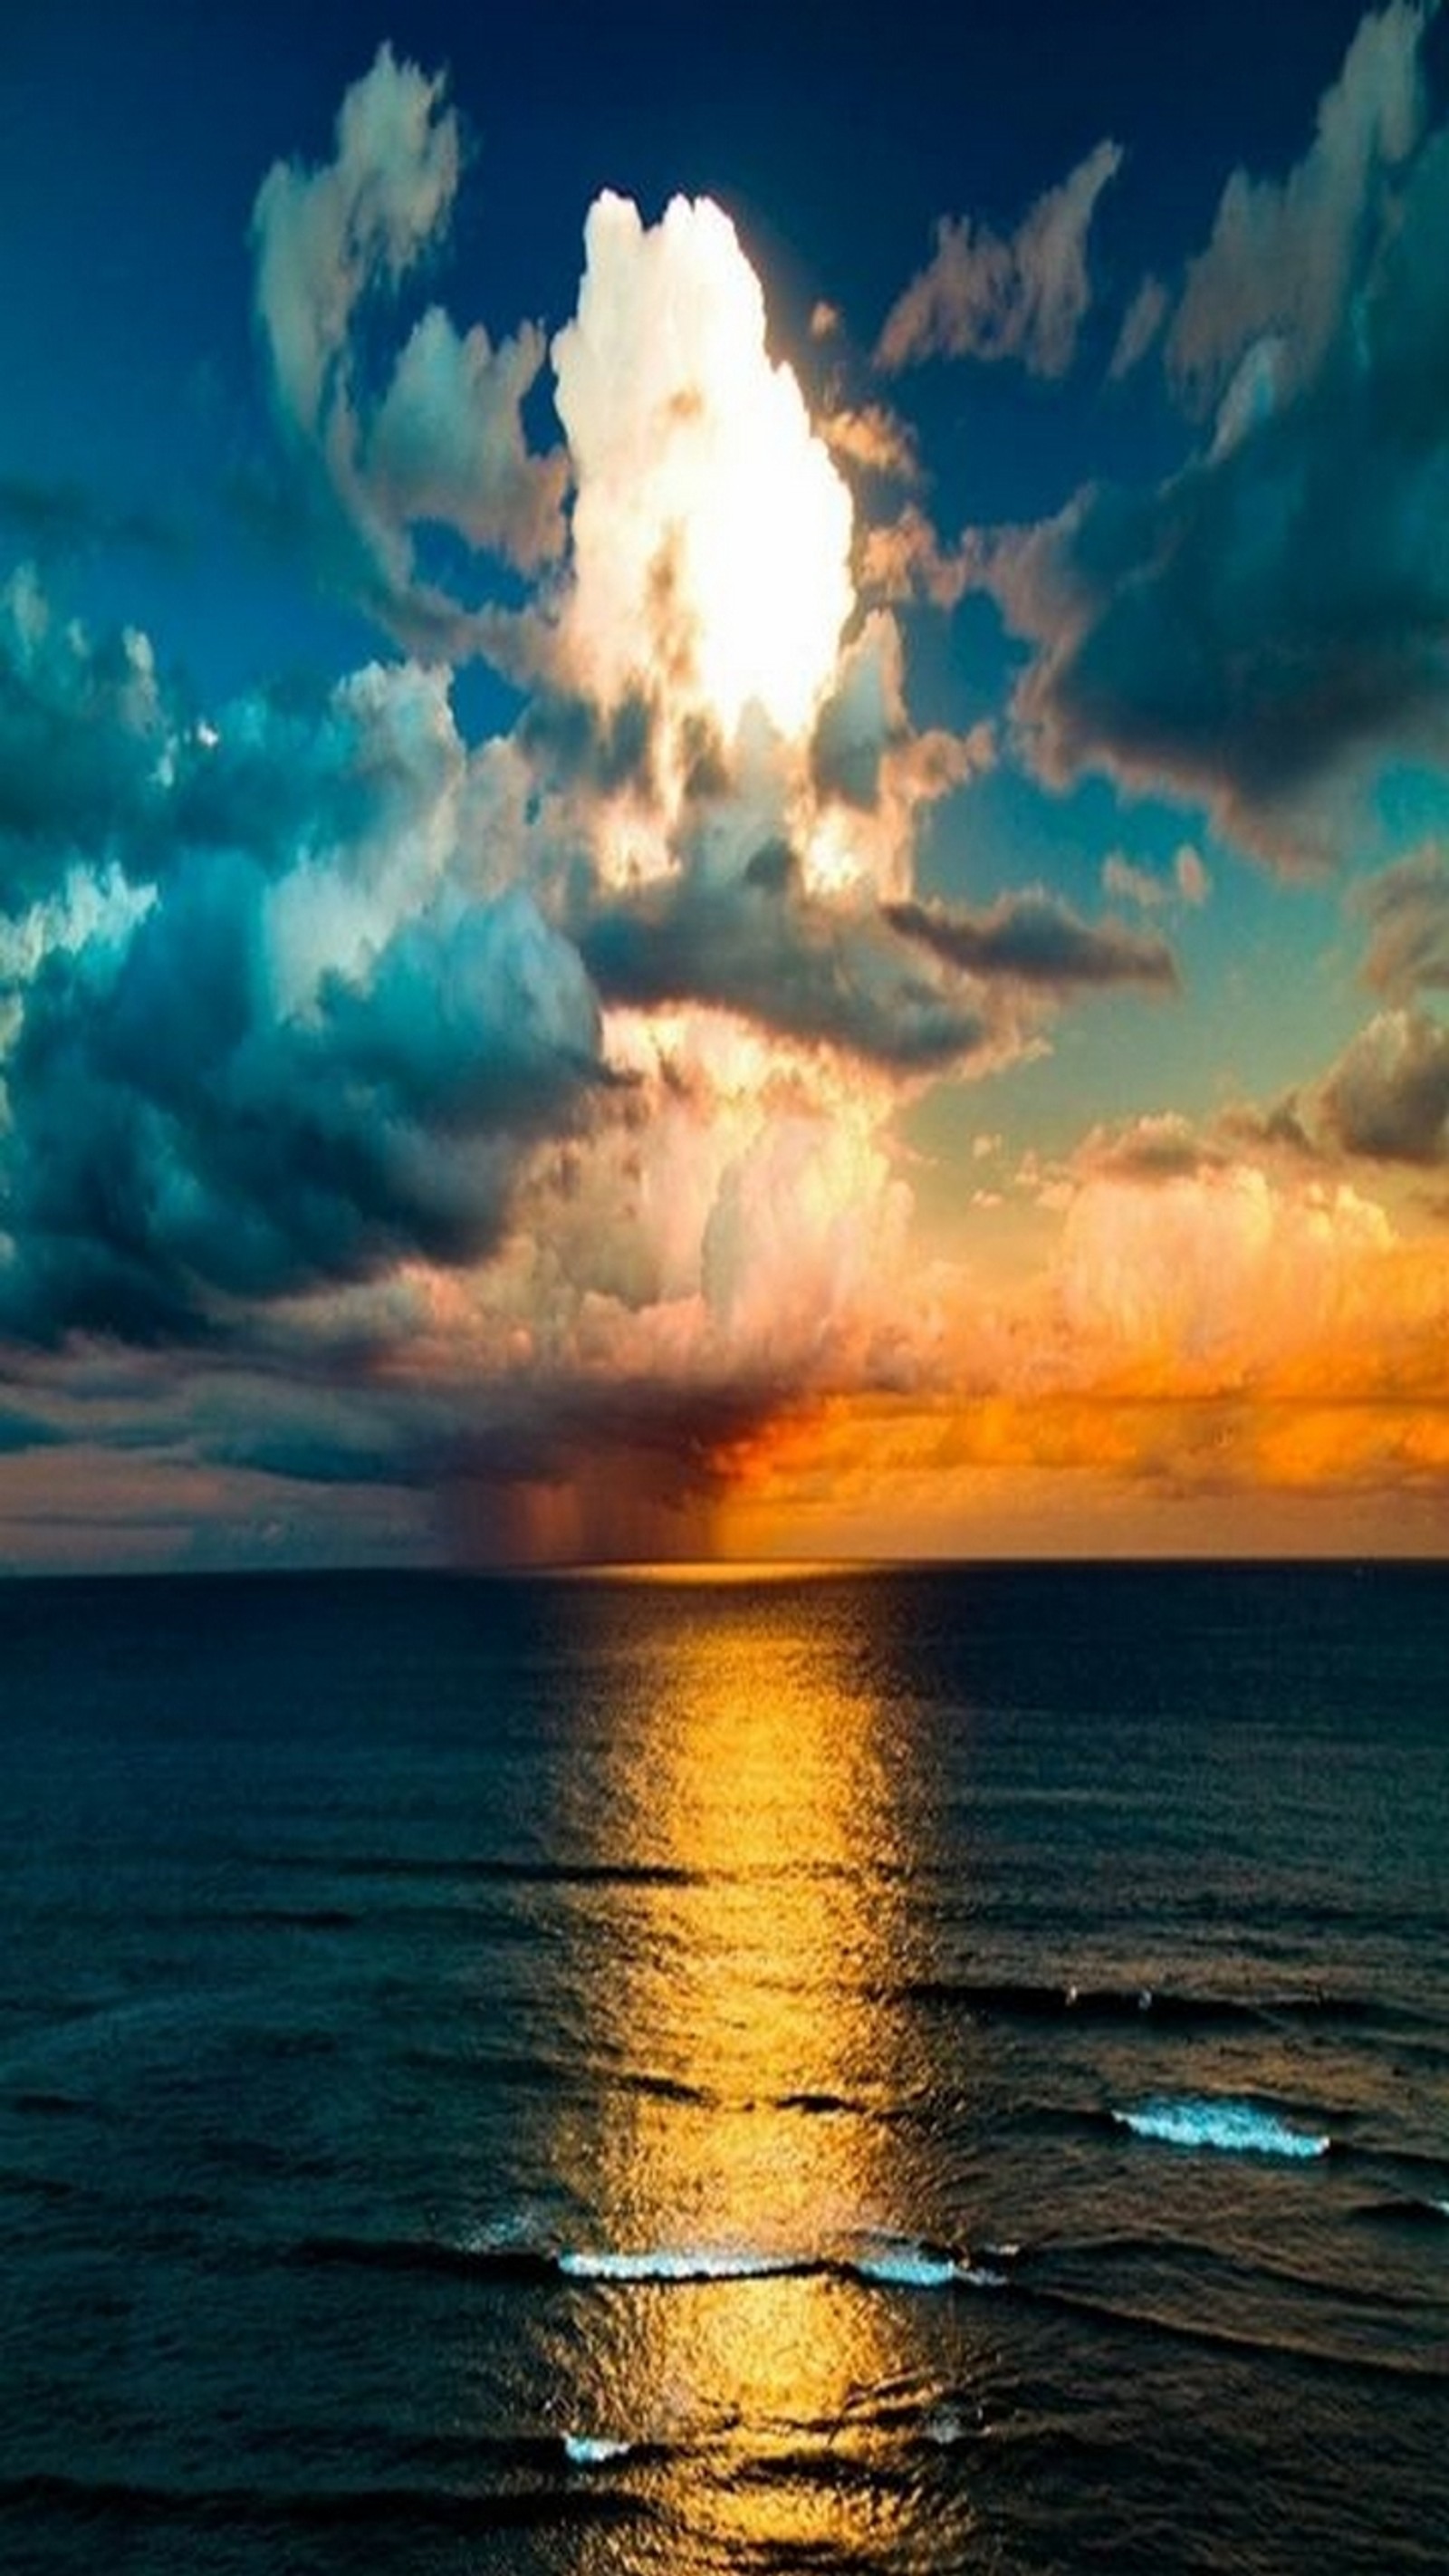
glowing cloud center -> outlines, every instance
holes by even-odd
[[[841,629],[854,604],[850,575],[851,503],[789,369],[768,358],[762,292],[728,219],[711,201],[673,200],[660,224],[646,231],[632,202],[607,192],[590,209],[578,315],[553,342],[557,402],[578,479],[573,525],[576,582],[563,627],[577,679],[606,705],[641,681],[679,709],[709,714],[728,742],[752,700],[787,738],[803,733],[833,674]]]

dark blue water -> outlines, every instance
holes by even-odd
[[[703,1583],[400,1578],[20,1584],[0,1589],[0,2563],[10,2576],[482,2576],[482,2571],[1231,2571],[1240,2576],[1444,2569],[1449,2549],[1449,1579],[1435,1570],[1029,1569]]]

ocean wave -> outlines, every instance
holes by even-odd
[[[1333,2141],[1326,2132],[1305,2131],[1247,2101],[1223,2096],[1158,2097],[1132,2110],[1113,2108],[1112,2120],[1140,2138],[1175,2146],[1297,2159],[1315,2158],[1327,2154]]]
[[[1365,2376],[1405,2385],[1449,2387],[1442,2346],[1417,2349],[1403,2338],[1401,2319],[1384,2312],[1380,2332],[1369,2340],[1359,2319],[1347,2330],[1310,2319],[1256,2327],[1245,2311],[1239,2318],[1195,2312],[1159,2299],[1142,2299],[1058,2283],[1033,2283],[1032,2297],[1039,2306],[1093,2319],[1137,2336],[1170,2338],[1220,2351],[1285,2358],[1361,2380]]]
[[[557,2267],[567,2278],[606,2283],[656,2282],[677,2283],[725,2281],[792,2276],[820,2267],[796,2255],[725,2246],[687,2246],[635,2250],[565,2249],[554,2257]]]
[[[847,2259],[840,2267],[845,2273],[868,2285],[928,2289],[952,2287],[999,2288],[1007,2286],[1008,2274],[998,2264],[974,2262],[951,2251],[906,2239],[882,2243],[872,2250]]]
[[[1362,2218],[1417,2225],[1421,2224],[1438,2225],[1449,2220],[1449,2198],[1407,2195],[1385,2197],[1360,2203],[1354,2214]]]
[[[868,2288],[930,2289],[947,2288],[997,2289],[1009,2286],[1010,2268],[1022,2249],[1014,2245],[982,2247],[979,2256],[906,2236],[873,2238],[849,2250],[699,2243],[633,2247],[561,2247],[497,2235],[456,2237],[308,2236],[289,2246],[283,2258],[289,2266],[306,2269],[338,2266],[538,2283],[551,2279],[601,2287],[709,2285],[785,2279],[843,2279]]]
[[[1292,1989],[1253,1996],[1204,1993],[1165,1987],[1149,1981],[1098,1986],[1067,1978],[1057,1982],[993,1979],[920,1979],[890,1990],[883,2000],[957,2009],[977,2018],[1130,2022],[1149,2017],[1156,2023],[1195,2028],[1259,2027],[1266,2023],[1336,2020],[1359,2021],[1376,2008],[1363,1996],[1341,1992]]]
[[[550,2277],[556,2267],[554,2257],[543,2249],[486,2240],[464,2242],[436,2237],[393,2238],[360,2236],[306,2237],[288,2248],[285,2259],[292,2266],[307,2269],[334,2265],[402,2272],[426,2272],[470,2276],[485,2274],[524,2280]]]
[[[699,2246],[632,2250],[568,2250],[556,2256],[557,2269],[569,2278],[607,2284],[644,2282],[675,2284],[790,2278],[848,2279],[869,2288],[1000,2288],[1008,2285],[1006,2249],[989,2249],[995,2260],[973,2261],[970,2256],[908,2237],[873,2239],[865,2248],[844,2253]]]
[[[391,2485],[276,2490],[263,2487],[203,2488],[115,2479],[94,2479],[43,2472],[0,2480],[0,2516],[17,2515],[32,2534],[39,2516],[73,2519],[90,2529],[112,2519],[128,2532],[148,2523],[188,2525],[200,2535],[229,2527],[271,2530],[294,2528],[375,2530],[393,2524],[410,2533],[430,2526],[466,2534],[566,2520],[585,2514],[640,2517],[648,2513],[643,2502],[607,2485],[578,2490],[560,2481],[495,2486]]]
[[[637,2446],[625,2439],[569,2432],[563,2436],[563,2447],[566,2460],[571,2467],[590,2468],[610,2465],[628,2457]]]

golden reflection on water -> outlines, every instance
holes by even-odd
[[[607,1795],[633,1862],[651,1874],[617,1891],[617,1957],[602,2040],[620,2076],[592,2160],[612,2236],[604,2251],[846,2261],[868,2231],[903,2231],[897,2130],[874,2115],[906,2086],[909,2071],[881,2054],[896,2023],[880,1992],[903,1972],[900,1752],[870,1681],[861,1590],[813,1604],[765,1593],[702,1609],[697,1595],[657,1632],[608,1755]],[[733,2469],[710,2482],[707,2519],[714,2548],[756,2543],[846,2549],[862,2498],[821,2473],[823,2463],[870,2447],[875,2396],[904,2365],[900,2303],[831,2273],[608,2290],[614,2386],[653,2406],[655,2431],[704,2429]]]

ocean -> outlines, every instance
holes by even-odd
[[[395,1575],[13,1582],[0,1587],[0,2564],[9,2576],[714,2576],[1119,2570],[1123,2576],[1381,2576],[1449,2566],[1449,1573],[1432,1567],[1038,1567],[581,1579]]]

